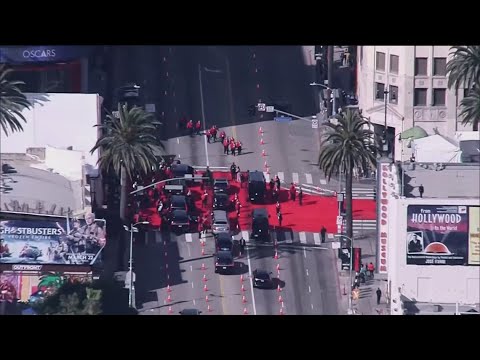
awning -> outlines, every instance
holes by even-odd
[[[420,139],[428,136],[427,132],[422,128],[418,126],[415,126],[402,132],[400,136],[400,139],[411,139],[415,140],[416,139]]]

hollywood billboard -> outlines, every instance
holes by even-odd
[[[408,205],[407,212],[406,261],[407,265],[459,265],[463,266],[480,265],[479,236],[479,207],[472,206],[442,205]]]
[[[14,220],[0,221],[0,264],[23,264],[24,266],[45,265],[92,265],[101,263],[101,254],[106,242],[105,221],[96,221],[93,214],[87,214],[86,220],[71,220],[68,227],[66,218],[62,221],[34,220]]]

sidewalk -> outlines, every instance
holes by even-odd
[[[387,276],[384,274],[374,274],[374,279],[368,280],[360,286],[359,300],[352,300],[352,308],[355,315],[388,315],[390,312],[387,302]],[[364,236],[354,241],[354,247],[360,247],[362,250],[362,263],[367,264],[371,262],[375,264],[376,250],[376,236],[375,232],[370,232],[368,236]],[[340,308],[343,314],[347,314],[348,310],[348,299],[350,287],[349,271],[341,271],[341,261],[336,252],[341,298]],[[379,306],[377,304],[377,298],[376,291],[379,287],[382,293]],[[356,273],[352,271],[352,279]]]

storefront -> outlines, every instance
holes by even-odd
[[[23,91],[37,93],[55,92],[60,93],[73,93],[86,92],[88,79],[88,58],[91,48],[88,46],[25,46],[21,47],[0,47],[0,63],[7,63],[16,71],[15,76],[15,80],[19,80],[25,82]]]

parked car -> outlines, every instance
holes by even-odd
[[[212,213],[212,232],[214,235],[220,232],[229,232],[230,230],[229,222],[227,214],[227,212],[223,210],[214,210]]]

